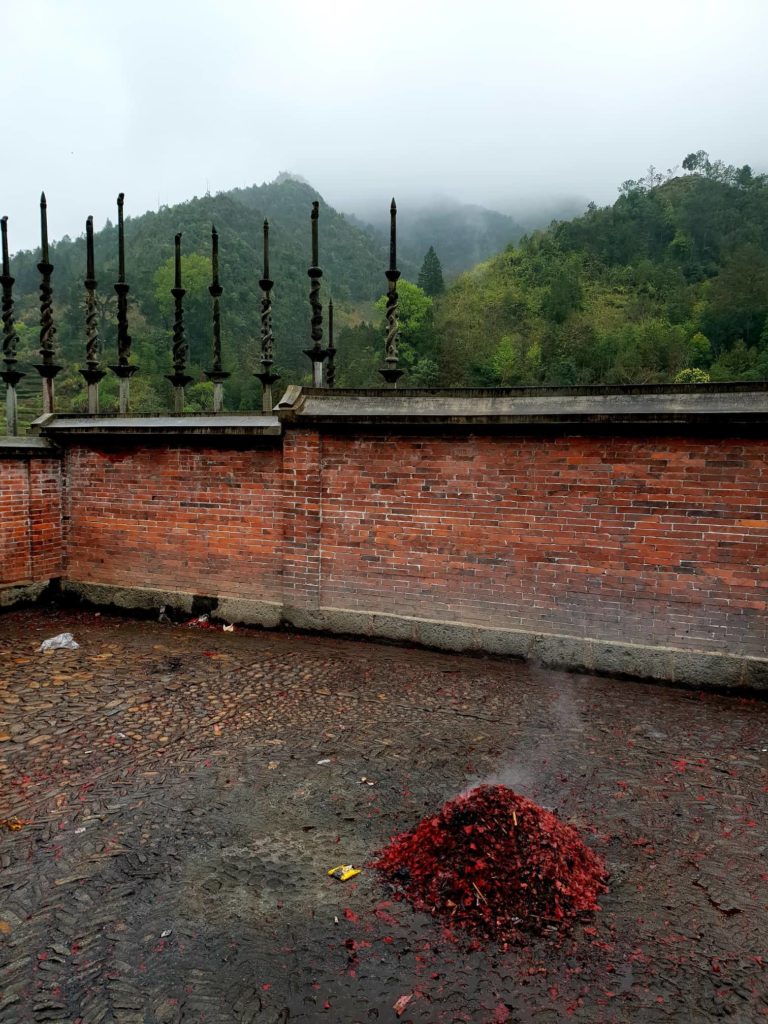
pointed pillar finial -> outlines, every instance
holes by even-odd
[[[183,414],[184,400],[184,387],[193,379],[185,373],[188,348],[186,340],[183,313],[183,299],[186,292],[182,285],[181,248],[182,233],[175,234],[174,247],[175,261],[174,286],[171,290],[175,305],[172,349],[174,373],[166,376],[174,388],[174,414]]]
[[[2,329],[3,337],[2,346],[4,367],[0,372],[0,378],[6,383],[6,430],[8,435],[13,436],[18,435],[18,419],[16,385],[25,375],[16,368],[17,362],[16,355],[18,338],[15,327],[13,293],[14,278],[10,275],[10,263],[7,228],[8,216],[3,216],[0,220],[0,232],[2,240],[2,274],[0,274],[0,285],[2,289]]]
[[[280,375],[272,371],[274,359],[273,351],[274,341],[272,322],[272,311],[271,290],[274,283],[270,276],[269,230],[269,222],[265,219],[263,225],[263,273],[258,285],[262,291],[261,314],[261,372],[255,374],[262,384],[262,411],[266,414],[271,413],[274,405],[272,390],[272,385],[280,379]]]
[[[310,279],[310,295],[309,300],[312,311],[311,322],[311,336],[313,343],[312,348],[305,350],[305,354],[311,359],[313,370],[313,386],[322,388],[323,363],[327,355],[321,344],[323,336],[322,317],[322,305],[320,299],[320,280],[322,276],[322,271],[319,266],[318,224],[319,218],[319,202],[313,200],[311,218],[312,264],[308,270],[308,275]]]
[[[130,378],[139,368],[129,363],[132,340],[128,331],[127,298],[130,290],[125,278],[124,193],[120,192],[117,198],[118,222],[118,279],[114,286],[118,301],[117,312],[117,339],[118,361],[109,368],[119,377],[119,413],[123,415],[128,413]]]
[[[208,289],[212,299],[212,353],[213,357],[211,370],[205,371],[205,375],[214,385],[214,393],[213,410],[215,414],[221,413],[223,406],[223,391],[224,381],[229,378],[230,372],[223,371],[221,349],[221,325],[220,300],[223,290],[219,278],[219,236],[214,224],[212,224],[211,235],[211,255],[212,283]]]
[[[86,292],[85,308],[86,342],[86,366],[79,371],[88,384],[88,414],[96,415],[99,411],[99,383],[107,373],[99,366],[99,340],[97,326],[97,316],[95,292],[97,285],[95,275],[93,217],[89,215],[86,221],[86,273],[84,281]]]
[[[43,410],[45,414],[53,413],[55,404],[54,391],[54,379],[63,367],[55,364],[55,338],[57,333],[53,317],[53,295],[51,279],[54,268],[50,262],[47,217],[47,204],[45,193],[42,191],[40,202],[41,226],[41,260],[36,267],[42,276],[39,288],[40,302],[40,354],[43,361],[35,367],[41,376],[43,389]]]

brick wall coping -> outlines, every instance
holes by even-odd
[[[448,425],[528,427],[595,426],[610,429],[628,425],[662,426],[683,429],[757,427],[762,433],[768,423],[768,382],[736,382],[700,385],[644,385],[549,388],[535,387],[480,389],[323,389],[289,386],[274,410],[275,414],[205,414],[174,416],[91,416],[79,414],[52,414],[39,417],[32,425],[33,437],[0,438],[0,453],[5,455],[38,453],[57,454],[47,440],[71,436],[108,437],[280,437],[284,425],[309,426],[324,424],[339,426],[435,426]]]
[[[281,427],[277,416],[242,414],[163,416],[88,416],[82,415],[53,414],[42,416],[33,422],[31,429],[51,438],[81,435],[92,437],[187,437],[192,436],[213,437],[236,437],[281,436]]]
[[[660,385],[619,387],[420,390],[414,389],[322,389],[289,387],[276,407],[281,423],[295,425],[334,424],[433,425],[602,425],[609,428],[626,424],[636,424],[689,427],[768,425],[768,384],[683,386]]]
[[[0,459],[11,457],[28,458],[32,457],[49,458],[61,458],[61,450],[44,438],[32,436],[9,437],[0,437]]]

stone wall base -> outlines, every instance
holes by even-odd
[[[51,585],[51,581],[37,581],[39,582],[22,583],[6,585],[0,585],[0,609],[12,607],[38,601]]]
[[[549,668],[661,682],[695,689],[768,694],[768,659],[666,647],[494,627],[330,607],[310,610],[236,597],[198,595],[181,591],[123,587],[61,580],[61,594],[65,600],[156,615],[164,604],[171,614],[195,615],[209,612],[214,620],[273,628],[280,627],[365,638],[374,638],[457,652],[474,652],[525,659]],[[42,592],[44,585],[35,584],[30,587],[5,588],[6,598],[0,589],[0,608],[10,605],[10,591],[17,592],[17,601],[30,600],[36,586]]]

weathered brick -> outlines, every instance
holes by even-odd
[[[766,618],[768,442],[754,438],[595,436],[358,434],[288,428],[281,444],[250,449],[175,445],[105,451],[76,442],[65,452],[65,473],[53,459],[6,459],[0,466],[0,583],[18,583],[62,575],[79,582],[164,589],[282,603],[299,613],[334,608],[562,634],[765,656],[768,651]]]
[[[60,462],[53,458],[31,456],[27,458],[5,458],[0,463],[0,584],[9,584],[45,581],[61,575],[63,554],[62,539],[62,483]]]

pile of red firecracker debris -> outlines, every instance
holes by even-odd
[[[437,815],[423,819],[414,830],[395,836],[373,864],[389,880],[399,884],[403,893],[419,910],[425,910],[479,936],[504,941],[518,940],[523,932],[540,932],[549,926],[565,927],[581,912],[598,910],[597,896],[606,890],[607,869],[603,861],[584,844],[577,832],[554,815],[506,787],[483,785],[446,803]]]

